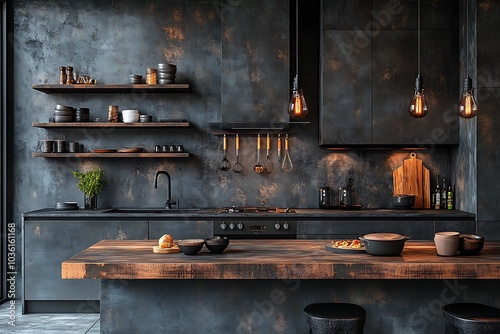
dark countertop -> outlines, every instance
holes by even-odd
[[[475,220],[475,214],[454,210],[415,209],[407,210],[383,209],[341,210],[307,209],[293,209],[296,213],[230,213],[218,214],[215,209],[183,210],[165,210],[161,208],[143,209],[138,209],[135,211],[117,211],[111,208],[104,209],[59,211],[53,208],[47,208],[23,213],[23,217],[28,218],[78,218],[91,219],[95,218],[120,219],[180,219],[195,220],[231,218],[269,218],[306,220],[323,219],[387,219],[391,220],[396,219],[414,219]]]
[[[458,256],[446,257],[438,256],[433,242],[407,241],[401,256],[373,256],[363,252],[335,252],[324,249],[326,245],[332,241],[308,240],[233,240],[222,254],[213,254],[204,248],[198,255],[189,256],[182,253],[168,254],[153,254],[153,246],[158,244],[157,240],[104,240],[97,243],[62,263],[62,279],[253,279],[500,279],[500,242],[486,242],[483,250],[476,256]]]

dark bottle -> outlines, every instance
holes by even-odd
[[[438,177],[436,185],[436,189],[434,193],[434,209],[440,209],[441,207],[441,203],[440,205],[441,199],[441,193],[439,185],[439,179]]]
[[[441,210],[442,209],[446,209],[447,207],[447,192],[446,181],[444,177],[442,180],[441,196],[440,203]]]
[[[454,193],[450,185],[448,188],[447,197],[447,209],[452,210],[454,209]]]

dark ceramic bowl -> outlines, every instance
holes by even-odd
[[[468,234],[459,234],[459,243],[458,250],[461,255],[476,255],[483,249],[484,245],[484,237],[476,235]]]
[[[229,239],[226,237],[220,238],[222,237],[212,237],[214,238],[206,239],[205,241],[205,245],[211,252],[216,253],[221,253],[226,249],[229,244]]]
[[[415,199],[416,197],[415,195],[403,194],[394,194],[392,200],[392,204],[394,208],[401,209],[409,209],[413,207],[415,203]]]
[[[182,240],[178,240],[177,243],[180,250],[186,255],[195,255],[199,253],[203,247],[204,243],[204,239],[186,239]]]

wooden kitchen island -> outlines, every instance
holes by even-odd
[[[67,279],[101,279],[101,333],[116,333],[308,333],[303,308],[311,302],[351,302],[359,304],[367,309],[366,333],[443,333],[440,307],[451,302],[481,302],[499,307],[500,300],[500,242],[486,242],[485,247],[478,256],[437,257],[433,242],[407,241],[402,256],[380,257],[358,252],[333,252],[324,248],[331,241],[319,240],[233,240],[223,254],[213,254],[204,248],[198,255],[190,256],[182,254],[156,254],[151,251],[157,241],[103,240],[64,262],[62,266],[62,278]]]

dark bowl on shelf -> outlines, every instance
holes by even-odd
[[[226,237],[220,238],[222,237],[212,237],[214,238],[206,239],[205,242],[205,246],[213,253],[221,253],[228,247],[229,243],[229,239]]]
[[[399,209],[408,209],[412,208],[415,204],[415,200],[416,196],[415,195],[405,194],[394,194],[392,200],[392,204],[394,208]]]
[[[484,245],[484,237],[478,235],[466,234],[459,234],[459,243],[458,250],[461,255],[476,255],[483,249]]]
[[[180,250],[186,255],[195,255],[199,253],[203,247],[204,245],[204,240],[202,239],[182,239],[184,240],[179,240],[178,239],[177,244]]]

